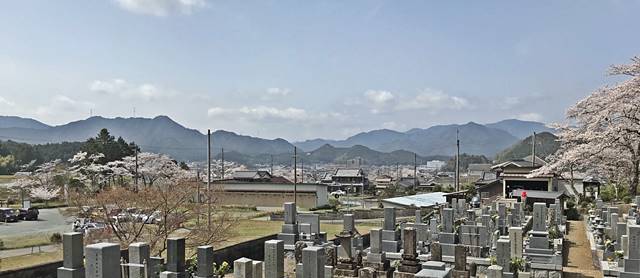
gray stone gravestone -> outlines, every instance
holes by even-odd
[[[118,244],[108,243],[98,243],[96,244],[89,245],[85,247],[86,259],[85,277],[90,278],[121,278],[120,253],[120,247]]]
[[[265,269],[265,278],[284,278],[284,241],[280,240],[270,240],[265,242],[265,253],[264,257]]]
[[[72,232],[74,233],[63,233],[63,266],[57,269],[57,278],[85,278],[84,262],[83,264],[84,257],[83,248],[83,233]]]

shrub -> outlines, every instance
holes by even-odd
[[[580,214],[577,208],[573,207],[572,208],[565,210],[565,214],[567,218],[567,220],[580,220]]]
[[[59,244],[62,243],[62,236],[61,234],[56,232],[57,233],[53,233],[50,237],[50,242],[55,244]]]
[[[3,250],[4,248],[4,244],[3,240],[0,239],[0,250]]]
[[[626,204],[628,204],[632,202],[632,200],[631,196],[628,195],[623,197],[623,202]]]

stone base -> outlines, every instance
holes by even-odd
[[[619,274],[619,278],[640,278],[640,273],[624,272],[620,272]]]
[[[167,271],[163,271],[165,272],[160,273],[160,278],[187,278],[186,273],[180,273]]]
[[[469,278],[470,276],[470,275],[469,271],[463,270],[452,270],[452,278]]]
[[[295,244],[298,240],[298,234],[280,233],[279,233],[277,237],[278,240],[283,240],[285,245],[295,245]]]
[[[342,269],[335,269],[334,272],[334,276],[337,277],[358,277],[358,274],[359,270],[357,269],[350,270]]]
[[[84,278],[85,276],[85,269],[83,268],[73,269],[61,267],[57,269],[57,277],[60,278]]]
[[[451,269],[442,270],[424,269],[420,271],[413,277],[420,278],[450,278],[451,276]]]
[[[382,251],[385,252],[391,252],[396,253],[400,251],[400,242],[398,241],[386,240],[382,240],[381,247]]]
[[[398,272],[409,273],[414,273],[414,274],[420,271],[421,269],[420,261],[416,260],[402,260],[400,265],[396,268]]]
[[[412,278],[416,277],[416,273],[412,273],[406,272],[395,271],[394,273],[393,271],[393,278]]]

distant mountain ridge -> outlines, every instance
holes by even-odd
[[[556,131],[548,127],[543,123],[531,121],[527,121],[512,119],[507,119],[494,123],[486,124],[486,126],[493,128],[500,129],[506,131],[515,136],[521,139],[531,136],[533,132],[539,132],[537,133],[546,132],[552,133]]]
[[[294,143],[301,149],[309,153],[317,153],[307,158],[321,162],[331,162],[360,157],[374,164],[387,160],[391,163],[400,163],[407,160],[406,156],[414,152],[421,157],[449,157],[455,154],[455,145],[456,131],[458,129],[461,143],[461,153],[477,154],[493,157],[503,150],[517,143],[520,139],[504,129],[520,135],[549,128],[540,123],[510,120],[484,125],[472,122],[464,124],[440,125],[430,127],[425,129],[415,128],[405,132],[383,129],[360,133],[343,140],[331,140],[317,139]],[[196,130],[185,127],[166,116],[158,116],[154,118],[105,118],[97,116],[56,126],[50,126],[32,119],[5,116],[0,118],[0,140],[9,140],[34,144],[84,141],[96,135],[100,129],[106,128],[116,137],[121,136],[127,141],[133,141],[140,146],[142,150],[167,154],[178,160],[206,160],[206,135]],[[249,161],[263,161],[272,155],[289,159],[294,145],[283,139],[265,139],[241,135],[229,131],[219,130],[212,133],[212,153],[216,156],[224,147],[227,159],[236,158]]]
[[[496,160],[499,162],[503,162],[516,159],[521,159],[532,154],[533,149],[532,146],[532,136],[529,136],[502,151],[496,155]],[[560,148],[560,143],[557,136],[549,132],[543,132],[536,135],[536,156],[545,159],[550,155],[556,152]]]
[[[330,140],[316,139],[293,143],[298,147],[307,151],[316,149],[323,145],[328,144],[337,147],[347,147],[362,145],[381,152],[388,152],[396,150],[405,150],[417,153],[422,156],[445,155],[449,156],[455,154],[456,148],[456,130],[458,130],[461,143],[461,153],[478,154],[493,157],[499,152],[512,145],[533,132],[552,131],[542,123],[510,119],[484,125],[472,122],[466,124],[438,125],[424,129],[416,128],[403,132],[383,129],[360,133],[343,140]]]
[[[24,128],[41,129],[45,129],[50,127],[49,125],[45,124],[34,119],[29,118],[25,118],[14,116],[0,116],[0,128]]]
[[[205,135],[194,129],[189,129],[177,123],[166,116],[159,116],[151,119],[147,118],[105,118],[96,116],[83,120],[77,121],[62,125],[38,129],[19,127],[0,128],[0,138],[33,144],[83,141],[96,135],[100,129],[106,128],[116,137],[121,136],[127,141],[133,141],[140,146],[143,151],[147,151],[167,154],[178,160],[205,160],[207,139]],[[283,139],[271,140],[239,135],[232,132],[219,130],[212,133],[212,153],[219,153],[222,146],[227,151],[237,151],[252,155],[262,153],[278,154],[290,151],[294,146]]]

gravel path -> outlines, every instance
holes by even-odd
[[[564,278],[602,278],[603,276],[601,271],[594,267],[589,240],[587,237],[583,221],[568,221],[569,229],[569,233],[567,238],[569,242],[569,252],[567,265],[563,268]]]

